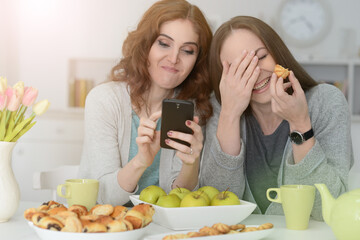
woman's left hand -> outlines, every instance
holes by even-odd
[[[186,122],[186,126],[193,130],[193,134],[189,134],[175,131],[169,131],[167,135],[172,138],[181,140],[190,143],[190,147],[180,143],[174,141],[169,138],[165,140],[166,144],[172,147],[177,150],[176,155],[182,160],[184,164],[190,165],[194,164],[197,158],[199,158],[203,147],[203,134],[201,128],[198,124],[199,123],[199,119],[196,115],[192,121],[188,120]]]
[[[290,82],[284,83],[283,78],[278,78],[274,72],[271,78],[271,83],[270,88],[272,99],[271,101],[272,111],[284,119],[288,121],[290,125],[295,126],[303,125],[305,123],[309,122],[309,117],[307,101],[303,90],[298,80],[295,76],[291,70],[289,77]],[[293,94],[289,95],[285,90],[291,86],[293,89]]]

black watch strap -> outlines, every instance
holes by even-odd
[[[314,135],[313,129],[311,127],[311,129],[303,134],[304,140],[305,141],[313,137]]]

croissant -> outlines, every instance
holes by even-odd
[[[67,218],[66,219],[64,226],[61,230],[61,231],[66,232],[82,232],[83,227],[81,222],[77,216],[71,216]]]
[[[112,221],[106,225],[108,230],[108,232],[120,232],[130,230],[128,229],[128,225],[125,221],[127,220],[114,220]]]
[[[138,229],[144,227],[145,225],[145,221],[146,217],[140,212],[136,210],[134,208],[130,210],[126,213],[124,219],[128,221],[132,224],[134,229]]]
[[[47,205],[49,208],[50,209],[60,207],[65,207],[64,205],[52,200],[48,201],[50,202],[44,203],[43,204],[43,205]]]
[[[106,225],[113,221],[113,218],[109,216],[104,215],[100,215],[99,217],[95,222],[105,225]]]
[[[276,64],[275,67],[274,72],[277,76],[278,77],[283,77],[281,78],[286,79],[288,77],[289,73],[290,73],[288,69],[285,68],[278,64]]]
[[[133,230],[134,229],[132,223],[124,219],[121,219],[121,221],[123,221],[126,225],[128,230]]]
[[[56,214],[57,215],[52,215],[52,217],[57,219],[58,220],[63,224],[65,225],[66,221],[67,218],[70,217],[76,217],[77,219],[78,215],[74,212],[68,211],[62,211]]]
[[[67,209],[69,210],[67,211],[71,211],[77,213],[78,217],[79,216],[87,215],[88,213],[87,208],[85,206],[81,205],[73,205]]]
[[[52,208],[47,211],[48,214],[51,215],[55,215],[63,211],[67,211],[67,208],[65,207],[54,207],[56,208]]]
[[[24,218],[30,221],[31,221],[31,219],[33,215],[34,214],[38,212],[36,208],[30,208],[26,210],[25,210],[24,214]]]
[[[108,216],[113,213],[114,209],[114,207],[112,205],[108,204],[103,204],[105,205],[97,204],[99,205],[96,205],[92,208],[90,209],[89,214],[98,215],[106,215]]]
[[[48,214],[43,212],[37,212],[33,214],[31,218],[31,221],[34,223],[32,224],[38,225],[38,224],[42,218],[48,216]]]
[[[115,206],[114,209],[113,213],[110,216],[114,218],[115,219],[119,219],[123,218],[128,210],[127,207],[119,205],[117,206]]]
[[[81,222],[83,225],[83,232],[88,233],[94,233],[107,232],[107,230],[106,226],[100,223],[94,222],[89,222],[83,221]]]
[[[80,216],[80,219],[85,221],[94,222],[98,219],[99,219],[100,216],[98,215],[83,215],[85,216]]]
[[[145,218],[144,219],[144,226],[147,226],[152,220],[153,214],[154,216],[155,211],[154,207],[152,205],[146,204],[141,203],[133,207],[132,210],[138,211],[143,214]]]
[[[41,227],[39,228],[47,229],[55,231],[61,231],[61,230],[64,226],[60,221],[52,217],[46,216],[40,219],[40,220],[36,226]]]

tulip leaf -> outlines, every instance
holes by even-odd
[[[24,128],[35,118],[35,114],[34,116],[28,118],[18,124],[15,128],[10,135],[6,136],[4,141],[11,141],[11,139],[12,139]]]
[[[30,129],[33,127],[31,126],[34,126],[36,122],[33,122],[29,124],[16,135],[15,138],[12,139],[11,142],[15,142],[24,134]]]
[[[0,129],[0,141],[4,141],[2,140],[4,139],[6,130],[5,127],[6,111],[3,111],[1,118]]]
[[[12,111],[9,119],[7,130],[6,133],[5,138],[11,134],[14,128],[15,124],[15,120],[14,119],[16,114],[15,110],[13,113]]]

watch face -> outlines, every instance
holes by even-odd
[[[291,141],[298,145],[304,142],[304,140],[302,134],[296,131],[290,133],[290,137]]]

